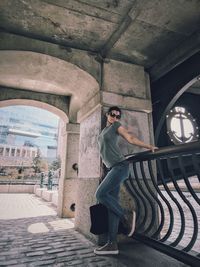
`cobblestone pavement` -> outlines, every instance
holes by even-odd
[[[0,266],[16,266],[20,267],[33,266],[55,266],[59,267],[64,266],[77,266],[86,267],[93,266],[106,267],[110,266],[121,267],[126,266],[113,257],[96,256],[93,252],[94,244],[88,240],[81,234],[74,230],[72,221],[65,219],[61,219],[56,216],[56,211],[49,206],[44,202],[33,195],[25,194],[0,194]]]
[[[73,227],[73,220],[59,218],[56,214],[56,210],[51,205],[32,194],[0,194],[0,266],[18,267],[47,266],[54,266],[59,267],[66,266],[89,267],[173,267],[187,267],[186,265],[174,259],[138,242],[136,242],[131,239],[128,241],[119,243],[120,254],[116,256],[96,256],[93,252],[95,245],[78,232]]]

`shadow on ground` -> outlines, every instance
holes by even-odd
[[[128,267],[134,267],[132,266],[143,267],[184,267],[188,266],[179,261],[176,260],[156,250],[136,241],[130,239],[130,241],[122,242],[119,244],[120,254],[118,257],[119,261],[121,262]]]

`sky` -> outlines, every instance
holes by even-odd
[[[10,112],[10,114],[14,113],[18,113],[18,117],[19,115],[21,119],[25,119],[30,118],[30,119],[35,121],[35,120],[42,123],[43,122],[47,123],[49,125],[56,127],[58,126],[58,122],[59,118],[58,116],[44,109],[26,106],[18,105],[17,106],[13,106],[5,107],[0,108],[0,117],[3,117],[4,114],[8,115]],[[0,122],[1,124],[1,120]]]
[[[46,156],[47,152],[48,146],[57,146],[57,137],[55,140],[55,134],[58,134],[58,129],[59,117],[56,115],[46,110],[39,108],[28,106],[22,106],[19,105],[15,106],[4,107],[0,108],[0,125],[9,125],[9,128],[12,129],[16,132],[16,130],[37,134],[39,134],[38,138],[34,138],[21,135],[15,135],[15,139],[8,139],[6,136],[6,142],[11,145],[23,146],[24,142],[31,142],[35,146],[39,147],[43,155]]]

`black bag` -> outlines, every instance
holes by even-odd
[[[90,232],[95,235],[98,235],[108,233],[108,213],[107,206],[106,208],[103,204],[99,203],[90,207],[90,213],[91,225]],[[118,234],[126,234],[127,232],[127,230],[126,230],[121,222],[119,222],[119,225]]]
[[[99,203],[99,204],[94,205],[90,207],[90,213],[91,225],[90,232],[96,235],[104,234],[108,232],[108,211],[106,207],[102,204]]]

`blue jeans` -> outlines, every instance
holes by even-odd
[[[119,196],[120,186],[122,182],[128,178],[129,172],[129,163],[125,161],[117,164],[118,165],[113,166],[97,189],[96,193],[96,197],[99,202],[105,205],[108,209],[108,227],[109,225],[108,234],[108,241],[112,242],[116,241],[117,237],[119,222],[120,220],[124,218],[124,211],[120,204],[119,203]]]

